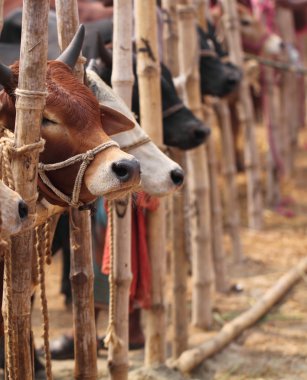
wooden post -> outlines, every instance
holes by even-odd
[[[46,90],[45,84],[46,80],[48,31],[46,27],[48,20],[49,2],[38,0],[24,0],[23,6],[21,51],[18,84],[16,92],[15,146],[19,148],[29,144],[38,143],[40,139],[40,127],[43,109],[45,104]],[[16,333],[15,340],[15,358],[14,363],[15,369],[14,380],[21,379],[32,380],[33,376],[31,344],[31,310],[32,274],[33,229],[27,229],[26,231],[12,238],[11,261],[12,293],[12,318],[9,322]],[[36,208],[37,180],[37,169],[39,149],[35,149],[16,154],[13,158],[12,169],[16,190],[28,204],[30,217],[27,228],[33,225]],[[7,313],[7,305],[5,304],[4,308]]]
[[[188,184],[190,191],[192,203],[191,209],[195,203],[195,213],[191,219],[192,269],[193,279],[192,302],[192,323],[197,326],[204,328],[209,328],[212,322],[211,303],[211,296],[213,284],[213,266],[211,252],[211,231],[210,208],[209,179],[207,154],[203,145],[187,153],[188,158],[187,163],[187,172],[189,173]],[[202,119],[202,113],[198,66],[198,42],[196,34],[196,21],[195,8],[191,5],[178,5],[179,62],[180,70],[180,74],[185,76],[184,102],[198,118]]]
[[[128,194],[124,200],[114,202],[113,207],[113,212],[114,230],[116,234],[114,238],[114,282],[116,285],[115,308],[115,326],[116,334],[121,342],[120,346],[114,347],[111,342],[109,347],[108,358],[108,363],[111,380],[128,380],[128,375],[129,361],[128,357],[129,337],[129,303],[130,287],[132,278],[131,269],[131,198]],[[114,91],[121,96],[129,108],[131,108],[132,90],[134,78],[132,70],[132,19],[133,17],[131,0],[115,0],[113,11],[114,16],[113,37],[113,57],[112,86]]]
[[[245,77],[243,77],[240,88],[239,95],[239,107],[241,123],[244,129],[244,145],[245,167],[247,178],[248,219],[249,227],[255,229],[261,229],[262,225],[262,196],[260,176],[258,152],[256,144],[255,133],[254,115],[249,87]],[[231,61],[243,69],[243,56],[241,38],[239,28],[239,23],[236,2],[232,0],[222,0],[225,14],[224,21],[225,34]]]
[[[232,243],[232,249],[234,261],[237,262],[241,261],[243,257],[240,235],[240,211],[238,201],[238,195],[236,179],[236,171],[234,151],[234,145],[230,122],[230,116],[228,106],[225,100],[220,99],[214,103],[214,107],[217,117],[221,132],[221,138],[223,157],[223,175],[225,183],[225,193],[224,191],[226,214],[226,226],[229,231]]]
[[[221,292],[224,292],[228,290],[227,272],[225,258],[225,252],[223,242],[223,228],[222,211],[220,189],[218,185],[218,174],[214,140],[212,136],[208,141],[207,146],[208,164],[209,172],[211,220],[211,231],[212,253],[215,275],[215,281],[216,289]],[[206,14],[206,0],[194,0],[198,19],[198,23],[204,30],[208,29]],[[211,106],[209,112],[203,112],[203,116],[208,122],[212,113],[212,108]]]
[[[177,358],[181,353],[187,349],[188,339],[188,320],[187,297],[187,284],[188,266],[189,268],[186,235],[186,229],[184,217],[185,201],[188,197],[184,195],[188,190],[186,184],[184,184],[184,188],[173,194],[173,208],[172,213],[173,227],[173,245],[171,253],[172,300],[172,325],[173,329],[172,350],[172,354],[173,358]],[[178,52],[178,39],[176,6],[177,0],[164,0],[162,3],[163,9],[167,12],[166,23],[164,29],[164,51],[163,53],[164,61],[174,77],[179,75]],[[184,168],[186,167],[186,153],[173,147],[170,151],[172,159],[178,163]]]
[[[156,0],[135,0],[135,19],[137,54],[137,69],[140,99],[140,117],[142,126],[156,144],[161,147],[163,141],[160,78],[160,67],[158,53],[157,35],[156,4]],[[147,213],[148,249],[152,273],[152,305],[150,310],[146,311],[146,332],[145,355],[145,365],[162,364],[165,360],[165,343],[166,329],[164,295],[165,269],[165,252],[166,248],[165,235],[165,216],[163,200],[160,200],[160,206],[156,211]]]
[[[284,133],[284,137],[283,141],[284,145],[285,173],[289,178],[293,173],[294,157],[297,141],[297,131],[300,126],[299,123],[299,106],[300,100],[298,96],[299,92],[298,91],[297,76],[295,73],[285,72],[282,75],[281,101],[282,103],[281,107],[282,111],[282,126]],[[287,47],[285,57],[288,62],[291,60],[289,49],[290,46],[296,46],[296,40],[293,16],[292,10],[277,6],[276,11],[276,20],[281,36]]]
[[[75,379],[81,380],[97,380],[97,348],[94,312],[93,283],[93,274],[91,228],[90,211],[79,211],[78,209],[70,208],[70,236],[71,258],[71,267],[70,276],[72,289],[73,307],[74,337],[75,367]],[[77,0],[56,0],[56,4],[57,24],[60,48],[63,50],[67,47],[74,35],[79,25],[78,8]],[[80,59],[75,68],[75,72],[80,81],[83,81],[83,67],[82,60]]]
[[[283,136],[280,130],[281,128],[279,106],[278,102],[279,98],[275,82],[274,69],[270,67],[263,68],[265,84],[264,85],[264,104],[265,122],[267,129],[269,148],[268,154],[267,179],[267,183],[266,200],[269,207],[276,207],[280,200],[280,182],[283,169],[284,158],[281,155],[281,141]]]

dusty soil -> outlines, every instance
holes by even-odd
[[[295,162],[295,174],[294,179],[283,184],[283,194],[293,200],[289,207],[296,215],[290,218],[281,216],[270,210],[265,211],[265,228],[260,232],[252,232],[242,227],[242,237],[245,259],[240,265],[233,265],[231,261],[228,237],[225,238],[231,283],[241,285],[243,290],[238,293],[231,293],[226,295],[216,294],[214,304],[214,323],[213,330],[207,333],[191,328],[190,345],[199,344],[220,329],[221,325],[230,320],[248,308],[284,273],[307,254],[307,152],[306,148],[307,132],[300,135],[299,148]],[[206,380],[307,380],[307,275],[261,320],[253,327],[244,332],[238,339],[216,356],[206,361],[192,373],[192,378]],[[59,279],[61,271],[61,262],[59,254],[54,260],[47,274],[50,323],[50,335],[51,339],[69,330],[72,326],[71,312],[65,308],[63,300],[59,294]],[[73,379],[73,361],[57,362],[53,361],[54,380]],[[33,321],[37,345],[41,345],[41,326],[38,302],[36,302]],[[107,378],[106,353],[100,351],[99,364],[99,379]],[[132,369],[142,365],[143,351],[141,350],[130,354]],[[244,211],[245,199],[244,180],[240,179],[241,207]],[[102,335],[106,326],[106,313],[103,313],[99,326],[99,333]],[[261,145],[264,137],[261,131],[259,140]],[[243,212],[243,224],[246,219]]]

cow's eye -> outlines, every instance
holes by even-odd
[[[46,126],[46,125],[51,124],[56,124],[56,122],[49,119],[45,117],[42,119],[42,124]]]
[[[240,22],[242,26],[250,26],[251,24],[250,20],[245,19],[241,19]]]

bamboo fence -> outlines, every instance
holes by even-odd
[[[73,304],[74,340],[75,366],[75,379],[97,380],[97,350],[96,333],[94,313],[93,282],[94,275],[93,274],[91,228],[90,211],[80,211],[71,207],[69,211],[70,228],[71,266],[70,277],[71,281]],[[78,7],[77,0],[55,0],[56,8],[58,34],[60,49],[63,50],[67,47],[77,30],[79,24]],[[75,67],[75,73],[79,80],[83,81],[84,72],[82,60],[80,58]]]
[[[132,278],[131,268],[131,198],[128,194],[125,199],[120,201],[115,201],[112,207],[113,212],[114,234],[113,238],[114,242],[114,284],[116,287],[114,312],[115,314],[115,331],[120,343],[116,346],[111,342],[108,353],[108,363],[111,380],[124,380],[128,379],[128,375],[129,361],[128,357],[129,337],[129,304],[130,286]],[[132,69],[132,14],[133,16],[132,3],[130,0],[115,0],[113,11],[114,17],[113,24],[113,55],[112,84],[113,89],[125,102],[130,109],[131,107],[132,93],[132,87],[134,79]]]
[[[156,0],[135,0],[135,18],[137,58],[137,71],[139,87],[140,101],[140,117],[142,126],[152,139],[158,146],[162,146],[163,141],[161,99],[160,76],[160,67],[158,54],[157,31]],[[145,333],[146,337],[145,348],[145,365],[163,364],[165,360],[166,317],[165,312],[164,290],[166,258],[165,253],[166,240],[165,235],[165,213],[163,200],[160,200],[160,207],[155,211],[147,213],[147,242],[152,274],[152,305],[150,309],[146,311],[146,329]]]

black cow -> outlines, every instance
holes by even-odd
[[[210,95],[220,97],[224,97],[237,89],[242,77],[242,72],[238,67],[229,62],[225,62],[226,53],[217,39],[214,26],[208,22],[208,30],[206,33],[202,28],[198,27],[198,33],[201,56],[200,59],[200,66],[199,66],[201,82],[201,89],[202,95]]]

